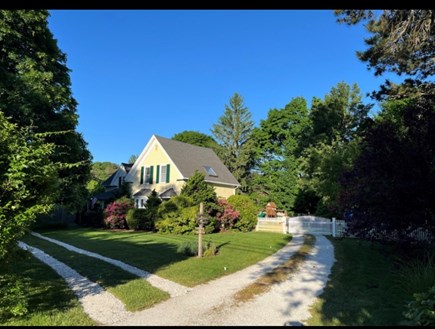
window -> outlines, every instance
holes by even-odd
[[[149,183],[150,181],[151,173],[151,169],[150,167],[146,167],[145,170],[145,183]]]
[[[170,173],[170,165],[168,164],[166,165],[159,165],[157,166],[156,179],[156,183],[169,183]]]
[[[206,172],[209,176],[213,176],[217,177],[218,176],[212,167],[208,166],[203,166]]]
[[[153,184],[153,170],[154,166],[149,166],[151,167],[141,167],[140,184]]]
[[[167,170],[165,169],[167,169],[166,165],[162,165],[161,167],[160,165],[160,172],[161,182],[166,182],[166,177],[167,173],[166,175]]]

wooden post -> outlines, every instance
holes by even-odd
[[[204,209],[203,202],[200,203],[199,221],[199,225],[198,240],[198,257],[201,258],[202,256],[202,240],[203,222],[203,215]]]
[[[332,236],[335,237],[336,237],[336,219],[334,216],[332,219]]]

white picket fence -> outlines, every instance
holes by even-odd
[[[256,229],[256,231],[264,231],[297,234],[305,234],[305,233],[317,235],[331,235],[335,237],[342,236],[346,225],[344,220],[337,220],[334,218],[331,219],[314,216],[299,216],[295,217],[258,218]]]

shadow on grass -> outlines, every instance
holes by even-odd
[[[146,233],[139,234],[133,231],[121,232],[116,232],[116,234],[109,234],[112,232],[105,230],[76,229],[70,230],[43,231],[44,236],[58,240],[84,250],[117,260],[122,260],[123,262],[148,272],[153,273],[172,264],[185,260],[189,257],[182,253],[177,251],[178,246],[181,242],[189,239],[189,237],[172,237],[174,236],[161,237],[157,242],[155,238],[146,239]],[[94,258],[90,258],[98,261],[102,261]]]
[[[334,245],[336,261],[334,265],[327,285],[311,309],[311,318],[307,321],[308,325],[323,326],[330,326],[343,325],[347,326],[398,325],[403,318],[404,306],[408,296],[399,288],[395,279],[396,272],[395,262],[396,258],[395,249],[390,246],[350,238],[344,239],[338,239],[328,238]]]
[[[27,308],[32,311],[28,314],[23,316],[22,319],[28,319],[33,313],[45,313],[50,312],[52,313],[63,312],[78,305],[76,297],[68,287],[64,280],[51,270],[44,264],[33,257],[29,253],[19,250],[15,255],[14,263],[7,266],[1,266],[0,275],[6,274],[19,277],[25,288],[28,304]],[[13,317],[2,318],[1,322],[8,320]]]
[[[85,250],[77,252],[68,250],[65,248],[47,240],[32,236],[26,236],[21,240],[33,247],[40,249],[50,256],[66,265],[91,281],[96,283],[106,288],[116,287],[120,285],[126,284],[135,279],[141,277],[145,278],[149,275],[135,268],[130,266],[131,270],[127,271],[114,264],[109,263],[103,260],[87,255]],[[159,253],[156,250],[156,255],[160,254],[171,255],[178,255],[172,259],[179,261],[188,257],[176,252],[176,248],[172,245],[162,243],[158,243],[152,246],[158,249]],[[92,285],[85,281],[82,282],[77,279],[69,279],[75,281],[70,283],[81,288],[76,290],[85,295],[100,293],[101,289],[96,285]],[[132,243],[126,242],[122,242],[121,248],[127,248],[123,245]],[[126,264],[127,266],[132,264]]]

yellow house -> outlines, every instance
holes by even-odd
[[[131,183],[132,193],[135,203],[135,207],[140,208],[144,207],[147,198],[153,189],[159,194],[160,198],[164,200],[176,195],[179,195],[183,186],[188,179],[193,175],[196,170],[205,174],[205,181],[213,186],[218,197],[222,197],[227,198],[235,193],[240,184],[218,157],[212,149],[193,145],[154,135],[153,135],[137,159],[125,178],[125,182]]]

